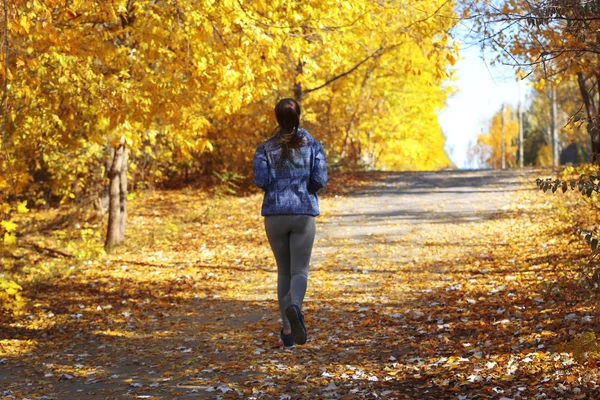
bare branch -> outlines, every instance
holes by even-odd
[[[318,90],[334,82],[343,77],[347,76],[353,72],[366,62],[371,59],[378,57],[386,51],[397,46],[391,46],[386,48],[382,46],[348,70],[328,80],[324,83],[314,88],[308,89],[302,92],[305,94]]]
[[[450,3],[450,0],[447,0],[441,5],[431,14],[422,19],[415,21],[411,22],[407,27],[408,30],[410,28],[417,24],[424,22],[432,18],[437,15],[440,11]],[[416,9],[417,8],[413,6],[413,8],[415,8]]]

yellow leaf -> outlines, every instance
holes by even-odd
[[[447,60],[453,65],[454,65],[456,61],[454,57],[450,54],[448,53],[446,56]]]
[[[27,32],[25,33],[29,33],[30,23],[26,16],[22,16],[20,19],[20,24],[24,29]]]
[[[17,208],[17,212],[20,214],[24,214],[28,212],[29,210],[27,207],[27,201],[22,201],[24,202],[19,203]]]
[[[9,220],[10,221],[2,221],[0,222],[0,226],[2,226],[7,233],[9,233],[15,230],[16,230],[17,226],[14,222]]]
[[[18,289],[14,288],[10,287],[12,288],[9,288],[5,290],[7,294],[12,295],[14,295],[18,293]]]
[[[13,234],[5,233],[4,238],[4,243],[9,246],[12,245],[16,244],[16,236]]]

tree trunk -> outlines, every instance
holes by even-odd
[[[553,162],[553,166],[556,167],[559,165],[559,143],[557,121],[557,113],[556,94],[556,90],[554,85],[552,85],[551,90],[551,118],[552,140]]]
[[[127,185],[128,157],[128,150],[124,145],[123,147],[122,162],[121,166],[120,177],[120,192],[119,196],[120,200],[120,209],[119,232],[119,242],[123,242],[125,238],[125,232],[127,213]]]
[[[598,162],[598,155],[600,152],[600,92],[598,92],[600,89],[600,74],[596,73],[595,75],[597,88],[598,104],[595,115],[594,115],[587,128],[592,140],[593,158],[593,162]],[[600,43],[600,32],[597,35],[597,43]]]
[[[524,150],[523,145],[524,147],[523,138],[524,133],[523,130],[523,118],[521,94],[521,81],[519,81],[519,95],[518,110],[519,132],[519,167],[522,169],[524,166]]]
[[[293,89],[294,95],[296,101],[301,104],[302,103],[303,93],[303,89],[301,83],[297,82],[296,82]],[[296,77],[297,77],[302,74],[303,70],[303,66],[304,64],[300,59],[296,67],[296,73],[297,73]]]
[[[599,116],[592,104],[583,73],[579,72],[577,75],[580,92],[586,111],[588,123],[586,127],[591,140],[592,150],[592,162],[594,163],[598,161],[598,155],[600,152],[600,127],[598,123],[598,118]]]
[[[588,122],[587,127],[588,134],[590,135],[592,147],[592,162],[595,163],[599,161],[600,145],[600,127],[598,124],[598,115],[592,121]]]
[[[127,167],[127,151],[125,147],[124,138],[122,138],[119,147],[115,150],[109,173],[110,184],[109,187],[109,216],[105,248],[108,251],[123,241],[124,237],[126,210],[126,197],[127,183],[126,179]]]
[[[505,107],[503,103],[501,110],[501,168],[502,170],[506,169],[506,164],[505,143],[505,131],[504,127],[505,123],[504,113],[505,111]]]
[[[108,151],[108,156],[105,163],[105,169],[101,179],[103,182],[102,188],[98,200],[98,208],[102,217],[107,213],[109,209],[110,193],[110,184],[103,184],[106,178],[110,179],[110,173],[112,164],[115,154],[115,149],[109,146],[111,145],[107,143]]]
[[[0,152],[2,152],[5,158],[8,173],[15,198],[17,197],[17,187],[13,172],[12,174],[11,160],[8,153],[8,131],[7,127],[8,117],[8,100],[9,88],[8,84],[9,78],[9,23],[8,0],[3,0],[4,19],[3,23],[4,35],[4,55],[5,59],[4,66],[4,80],[2,93],[2,97],[0,103],[2,118],[2,138],[0,148]]]

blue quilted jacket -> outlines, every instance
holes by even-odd
[[[277,144],[277,135],[258,146],[255,153],[253,165],[254,175],[254,181],[265,193],[262,208],[262,216],[277,215],[302,214],[316,216],[320,213],[318,204],[317,191],[326,185],[328,177],[325,155],[321,143],[315,139],[305,129],[299,129],[299,133],[304,135],[303,144],[299,149],[290,151],[292,161],[288,160],[281,166],[276,166],[281,150],[281,146]]]

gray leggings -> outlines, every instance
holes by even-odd
[[[265,228],[268,239],[275,257],[278,268],[278,281],[277,288],[280,311],[284,329],[290,329],[290,324],[285,315],[285,309],[293,304],[301,307],[307,286],[309,265],[315,234],[315,217],[308,215],[274,215],[265,217]]]

